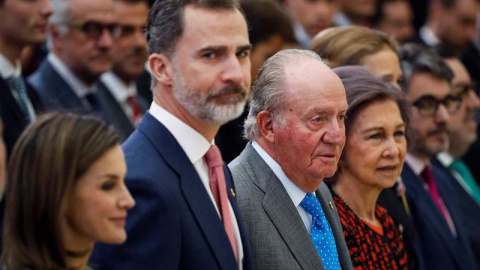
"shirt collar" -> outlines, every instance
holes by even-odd
[[[449,168],[452,163],[453,163],[455,159],[447,152],[442,152],[437,155],[437,159],[446,167]]]
[[[293,25],[294,34],[296,39],[300,45],[304,48],[308,48],[311,42],[312,38],[313,37],[310,37],[304,28],[300,23],[295,22]]]
[[[17,60],[15,66],[2,54],[0,52],[0,76],[5,79],[9,78],[13,76],[21,76],[21,65],[20,60]]]
[[[166,127],[168,131],[172,134],[186,154],[192,164],[202,159],[209,149],[213,141],[211,143],[207,141],[205,137],[183,122],[172,114],[161,107],[154,102],[152,102],[149,112],[155,118],[162,124]]]
[[[342,12],[338,12],[334,14],[333,22],[335,26],[348,26],[352,25],[352,23],[350,19]]]
[[[413,155],[409,153],[407,153],[406,158],[406,162],[411,168],[415,174],[415,175],[419,176],[427,165],[429,164],[427,163],[426,163],[419,159]]]
[[[86,95],[94,91],[94,86],[90,87],[78,79],[72,72],[65,64],[65,63],[53,53],[48,53],[47,59],[53,67],[66,82],[69,86],[76,94],[78,97],[82,98]]]
[[[419,31],[419,34],[422,39],[428,46],[433,47],[439,45],[441,42],[432,30],[432,29],[427,26],[422,26]]]
[[[270,156],[256,141],[252,141],[252,146],[257,152],[274,173],[280,181],[284,187],[291,199],[296,208],[297,208],[305,197],[307,193],[302,190],[291,181],[286,175],[283,171],[280,165],[272,158]]]
[[[109,71],[101,75],[100,79],[107,87],[117,102],[121,103],[125,103],[130,96],[137,96],[137,90],[136,86],[135,81],[133,81],[127,85],[113,72]]]

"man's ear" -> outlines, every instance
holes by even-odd
[[[154,53],[149,56],[148,63],[149,68],[153,77],[155,77],[156,81],[161,84],[170,87],[172,86],[173,76],[173,69],[172,62],[163,54]]]
[[[273,143],[275,138],[275,134],[273,124],[273,120],[274,122],[272,115],[267,111],[261,111],[261,112],[257,114],[257,125],[260,132],[261,137],[267,141],[271,143]]]

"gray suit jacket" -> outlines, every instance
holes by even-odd
[[[252,146],[250,142],[239,156],[229,164],[237,191],[237,202],[244,220],[250,240],[255,269],[277,269],[282,270],[291,269],[318,270],[324,267],[299,214],[282,184],[270,168]],[[348,249],[346,245],[340,221],[331,195],[326,185],[322,183],[316,193],[334,234],[340,262],[342,269],[353,269]]]

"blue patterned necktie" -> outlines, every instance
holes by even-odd
[[[300,204],[312,217],[311,237],[314,245],[319,255],[326,270],[341,269],[334,237],[331,228],[319,202],[315,195],[308,193],[305,197]]]
[[[30,114],[28,107],[28,102],[29,98],[27,92],[26,86],[24,81],[22,77],[18,76],[13,76],[6,79],[6,80],[10,86],[17,94],[18,99],[17,101],[20,108],[24,116],[25,120],[29,123],[32,121],[32,117]]]

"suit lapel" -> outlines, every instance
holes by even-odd
[[[252,179],[256,185],[265,192],[262,204],[263,207],[294,257],[303,269],[324,269],[323,265],[317,252],[312,242],[310,235],[307,230],[288,194],[280,181],[269,167],[253,148],[250,142],[242,154],[245,155],[246,163],[251,167],[253,172],[262,174]]]
[[[424,189],[421,179],[418,178],[406,163],[405,164],[402,173],[402,178],[404,181],[407,191],[407,195],[410,204],[415,205],[418,210],[424,218],[426,220],[430,220],[429,227],[439,235],[440,235],[444,244],[448,249],[450,254],[456,254],[458,249],[457,247],[456,240],[451,233],[450,229],[446,223],[439,210],[431,198],[429,193]],[[413,218],[419,218],[418,214],[417,216]]]
[[[222,269],[233,269],[239,267],[232,263],[236,261],[228,238],[226,234],[222,223],[204,186],[195,169],[183,150],[170,132],[149,113],[146,113],[141,123],[138,128],[155,146],[157,150],[166,162],[178,175],[180,179],[180,185],[186,202],[203,233],[212,250],[212,251]]]

